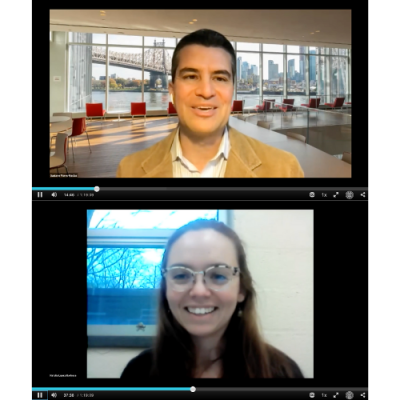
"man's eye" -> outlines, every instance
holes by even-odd
[[[227,79],[223,77],[216,77],[217,80],[222,81],[227,81]]]
[[[197,77],[194,75],[187,75],[189,76],[185,76],[184,79],[189,79]]]

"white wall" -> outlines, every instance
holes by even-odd
[[[306,377],[313,377],[313,210],[238,210],[234,212],[233,227],[244,243],[248,260],[248,264],[254,280],[258,299],[258,312],[266,341],[283,351],[289,356],[296,361]]]
[[[233,227],[244,243],[248,259],[248,264],[254,280],[258,298],[257,309],[265,340],[281,350],[297,362],[306,378],[314,377],[313,367],[313,210],[235,210],[233,214]],[[144,349],[127,349],[95,348],[88,350],[88,378],[118,378],[129,360]]]
[[[50,43],[50,116],[52,116],[54,112],[63,112],[67,110],[66,101],[66,46],[67,32],[52,32],[52,40]],[[54,76],[61,76],[61,81],[57,82],[53,80]]]

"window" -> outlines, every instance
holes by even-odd
[[[166,110],[170,99],[167,85],[171,81],[172,58],[175,46],[180,39],[171,38],[148,37],[125,35],[69,32],[68,99],[68,112],[85,112],[85,103],[92,102],[103,103],[103,107],[108,111],[120,109],[129,111],[131,102],[145,101],[147,110]],[[231,42],[236,48],[237,69],[236,84],[236,99],[245,101],[245,107],[254,107],[266,98],[282,102],[284,92],[288,98],[295,98],[295,104],[308,103],[310,95],[321,97],[321,105],[325,102],[333,102],[334,98],[340,95],[351,101],[350,92],[350,82],[351,70],[349,60],[350,50],[346,49],[309,46],[301,46],[236,42]],[[283,69],[286,56],[287,78],[284,82]],[[106,70],[108,75],[108,87],[106,87]],[[260,54],[262,54],[262,71],[260,63]],[[110,55],[106,61],[107,50]]]
[[[106,48],[101,46],[69,45],[69,112],[86,112],[86,108],[85,104],[94,102],[99,103],[103,103],[103,108],[105,105],[105,100],[106,68],[105,64]]]
[[[144,40],[144,45],[146,46],[165,47],[176,47],[176,39],[174,38],[169,38],[149,37],[145,37]]]
[[[168,106],[168,101],[170,101],[168,87],[168,82],[173,79],[171,78],[173,50],[160,47],[152,48],[145,48],[144,53],[144,100],[146,103],[146,110],[158,110],[162,109],[166,110]]]
[[[244,50],[255,51],[259,51],[260,49],[260,44],[258,43],[249,43],[237,42],[237,50]]]
[[[263,44],[263,51],[266,52],[274,52],[283,53],[283,45],[269,44]]]
[[[176,229],[189,222],[198,218],[217,219],[230,225],[230,215],[227,210],[88,210],[87,262],[87,329],[89,340],[89,346],[135,346],[142,347],[149,346],[156,332],[157,298],[161,274],[160,267],[165,245],[169,237]]]
[[[108,69],[109,77],[108,111],[117,110],[125,110],[129,112],[131,102],[141,102],[142,96],[142,48],[113,47],[109,47],[108,55],[109,59],[109,65]]]
[[[84,33],[73,32],[69,32],[69,42],[72,43],[76,43],[97,44],[102,44],[102,45],[106,44],[106,34]]]
[[[120,35],[109,34],[108,37],[108,44],[113,45],[129,45],[142,46],[142,37],[140,36]]]
[[[283,75],[283,54],[263,54],[263,99],[273,99],[277,102],[281,102],[283,94],[283,86],[284,82]]]
[[[305,77],[306,59],[306,55],[299,55],[287,54],[287,92],[288,98],[296,98],[305,95],[306,91]],[[304,101],[303,97],[298,104],[295,99],[295,105],[299,105]]]
[[[259,104],[260,77],[259,58],[259,53],[237,53],[237,100],[244,100],[244,107],[254,107]]]

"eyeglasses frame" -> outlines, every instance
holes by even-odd
[[[203,274],[203,281],[206,287],[210,290],[216,291],[220,291],[224,289],[219,290],[208,288],[205,283],[205,276],[208,271],[219,267],[223,267],[228,268],[232,270],[233,274],[232,276],[236,276],[238,275],[236,274],[241,272],[239,268],[240,267],[234,267],[224,264],[217,264],[209,267],[204,270],[200,271],[193,271],[191,268],[183,266],[173,266],[164,268],[162,272],[164,279],[167,272],[174,269],[184,269],[192,273],[193,278],[191,290],[193,288],[195,281],[195,275],[199,274]],[[184,289],[182,292],[185,291]],[[190,289],[185,289],[188,290]]]

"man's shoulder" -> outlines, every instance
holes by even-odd
[[[236,130],[236,134],[241,138],[239,139],[247,142],[261,161],[261,167],[255,170],[256,175],[264,176],[263,174],[267,172],[278,177],[304,177],[304,173],[295,155],[284,150],[282,150],[266,144],[243,133]]]
[[[156,151],[157,151],[161,143],[159,142],[147,148],[128,155],[126,156],[120,161],[117,172],[117,177],[140,177],[146,174],[141,164],[150,157]]]

